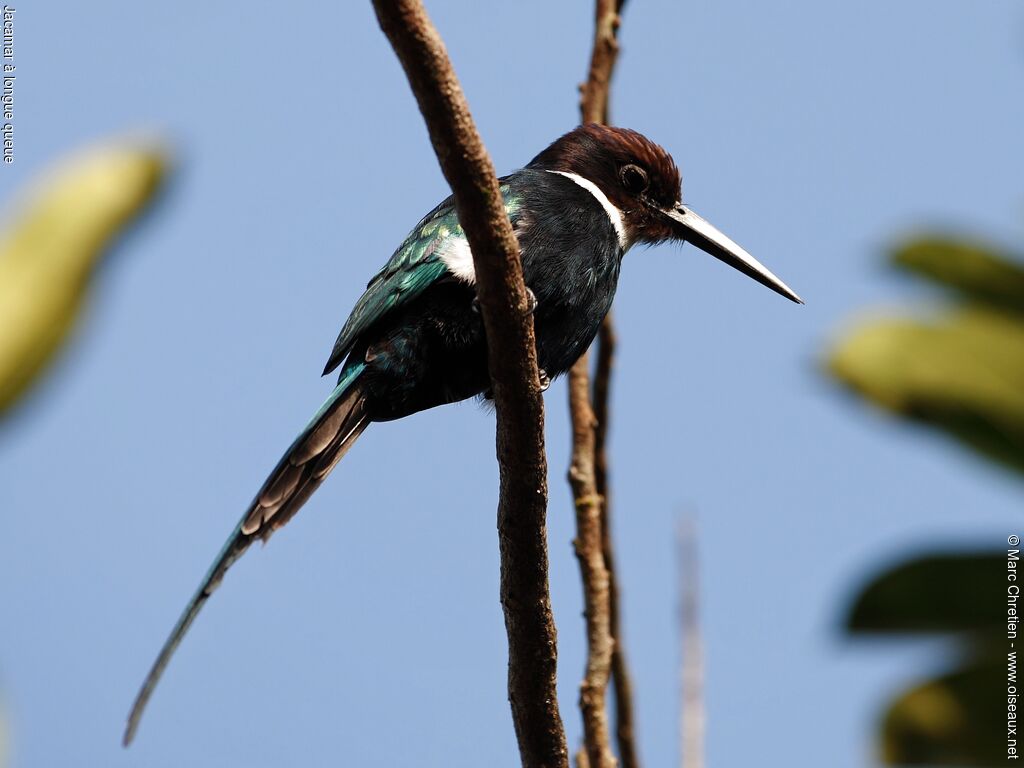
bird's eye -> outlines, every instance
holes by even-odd
[[[623,167],[621,171],[621,177],[623,184],[628,191],[634,194],[639,194],[643,192],[647,189],[649,184],[647,172],[642,168],[636,165],[631,164]]]

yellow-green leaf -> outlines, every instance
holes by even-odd
[[[827,362],[830,372],[854,391],[894,413],[944,429],[981,452],[1024,472],[1024,319],[1019,314],[966,306],[930,322],[905,319],[884,319],[863,324],[836,344]]]
[[[132,144],[115,144],[89,150],[58,165],[21,197],[0,224],[0,414],[6,410],[27,391],[65,341],[78,316],[96,266],[116,235],[138,214],[153,195],[165,172],[165,154],[155,147]]]
[[[940,678],[914,687],[895,700],[883,717],[880,749],[883,762],[894,765],[960,766],[994,766],[1007,764],[1007,711],[1006,660],[990,656]]]
[[[917,273],[958,292],[976,302],[998,306],[1018,312],[1024,311],[1024,266],[1019,259],[990,246],[974,240],[928,236],[912,240],[895,249],[891,255],[892,263],[901,268]]]

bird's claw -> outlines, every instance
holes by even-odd
[[[526,287],[527,303],[527,314],[533,314],[538,306],[538,301],[533,291],[528,287]]]
[[[532,290],[528,287],[526,287],[527,301],[527,314],[533,314],[538,306],[538,301]],[[474,313],[479,314],[480,310],[479,298],[475,295],[471,303],[471,308]]]

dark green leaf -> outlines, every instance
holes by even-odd
[[[954,553],[932,554],[903,563],[873,579],[860,593],[854,602],[846,622],[847,629],[852,632],[928,632],[988,629],[998,626],[1006,615],[1007,575],[1005,551],[996,551],[989,553]],[[1020,577],[1024,578],[1024,566]]]

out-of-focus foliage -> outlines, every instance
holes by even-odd
[[[882,757],[887,763],[897,765],[918,765],[993,766],[1006,764],[1006,740],[1005,661],[990,657],[969,664],[952,673],[919,685],[902,694],[890,706],[882,722],[881,747]],[[1004,695],[998,695],[1002,687]]]
[[[951,238],[923,237],[906,243],[890,256],[894,265],[953,289],[967,298],[978,303],[1005,308],[1015,312],[1024,312],[1024,259],[1007,254],[979,242]]]
[[[994,630],[1004,612],[1005,596],[992,586],[1004,584],[1006,570],[1005,553],[999,552],[933,554],[903,563],[882,574],[863,588],[853,605],[847,618],[847,629],[852,632],[869,633],[906,633],[988,631]]]
[[[904,417],[940,427],[980,452],[1024,472],[1024,316],[982,307],[963,307],[927,323],[905,319],[879,320],[863,325],[836,348],[830,362],[831,371],[848,386],[874,402]]]
[[[827,371],[854,392],[895,415],[936,428],[1012,470],[1024,472],[1024,265],[994,248],[962,240],[927,237],[910,242],[890,254],[893,265],[932,280],[949,290],[952,299],[925,318],[880,318],[861,324],[835,345],[827,358]],[[897,765],[989,766],[1006,764],[1006,627],[998,622],[1005,616],[1006,552],[944,553],[926,555],[894,567],[864,586],[852,604],[845,626],[851,634],[954,633],[960,650],[956,667],[895,697],[880,720],[879,754],[886,763]]]
[[[1005,685],[1006,663],[1005,625],[999,622],[1005,615],[1005,595],[998,587],[1005,584],[1006,552],[954,553],[923,556],[886,571],[863,587],[846,620],[847,630],[853,634],[954,633],[960,647],[958,666],[953,672],[915,686],[892,701],[881,721],[880,752],[885,762],[897,765],[996,765],[1005,762]]]
[[[894,263],[925,275],[953,289],[959,300],[956,306],[942,310],[933,319],[921,320],[902,318],[873,320],[853,330],[833,348],[828,361],[829,371],[848,387],[886,409],[904,417],[939,427],[986,455],[1020,471],[1024,471],[1024,269],[993,250],[957,242],[922,239],[900,248],[892,256]]]
[[[95,148],[62,162],[24,194],[18,195],[0,225],[0,415],[7,411],[35,382],[67,338],[76,321],[96,267],[118,233],[145,207],[162,181],[167,163],[163,152],[152,146],[123,143]]]

